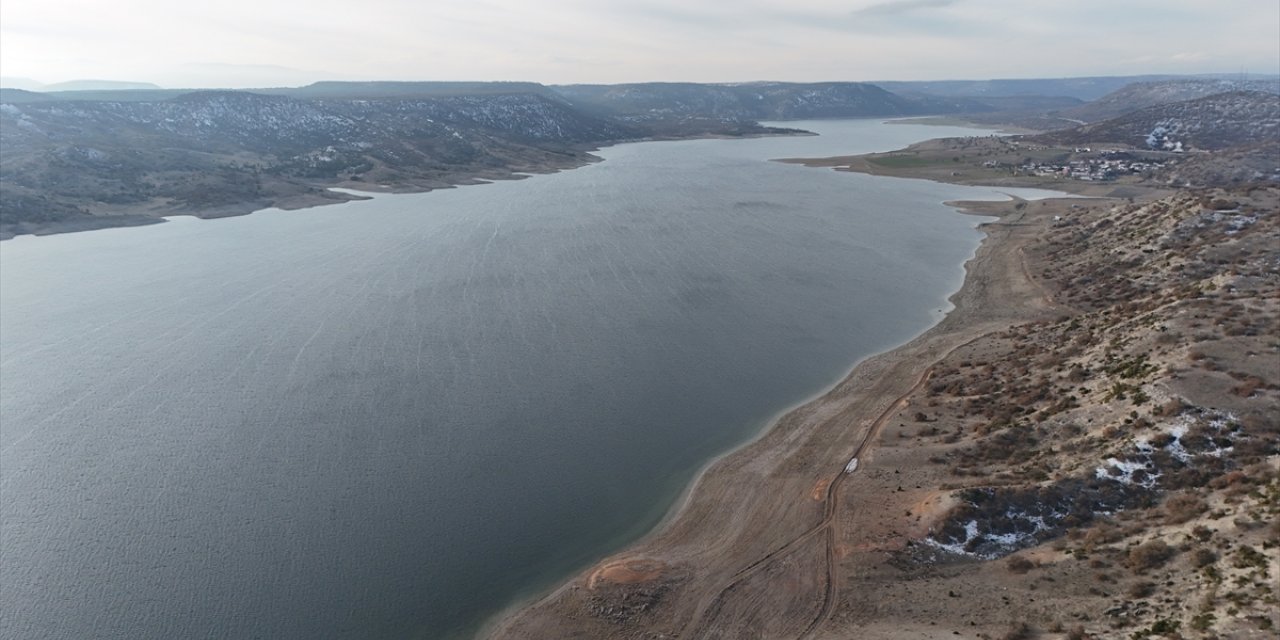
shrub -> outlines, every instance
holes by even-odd
[[[1171,398],[1162,405],[1154,412],[1157,417],[1171,417],[1179,415],[1185,410],[1186,406],[1184,402],[1179,398]]]
[[[1202,568],[1213,564],[1218,558],[1216,554],[1209,549],[1201,547],[1197,549],[1192,556],[1192,563],[1197,568]]]
[[[1265,381],[1255,376],[1250,376],[1244,380],[1241,384],[1232,388],[1231,392],[1236,395],[1243,398],[1247,398],[1253,395],[1257,390],[1266,386]]]
[[[1166,618],[1159,620],[1154,623],[1146,630],[1136,632],[1130,636],[1135,640],[1140,640],[1143,638],[1154,636],[1170,636],[1176,633],[1181,625],[1180,621]]]
[[[1162,566],[1177,552],[1161,540],[1152,540],[1130,549],[1127,558],[1130,569],[1137,573],[1142,573],[1148,570]]]
[[[1024,621],[1011,626],[1005,634],[1001,636],[1001,640],[1026,640],[1032,637],[1032,630]]]
[[[1036,567],[1035,563],[1022,556],[1011,556],[1006,563],[1007,568],[1011,573],[1020,574],[1025,574],[1032,569]]]
[[[1259,552],[1250,546],[1246,545],[1238,549],[1233,562],[1233,566],[1243,569],[1253,567],[1266,569],[1267,559],[1265,555]]]
[[[1215,617],[1213,613],[1206,612],[1197,615],[1192,618],[1189,625],[1193,630],[1200,631],[1205,631],[1209,629],[1215,621]]]
[[[1083,539],[1083,543],[1085,547],[1091,550],[1103,545],[1109,544],[1117,541],[1125,537],[1119,528],[1107,522],[1103,522],[1089,530],[1085,535]]]
[[[1179,524],[1188,522],[1208,510],[1207,504],[1199,497],[1193,494],[1181,493],[1166,499],[1164,507],[1166,524]]]
[[[1156,587],[1154,583],[1146,581],[1142,581],[1130,585],[1127,594],[1129,598],[1138,599],[1145,598],[1153,594]]]

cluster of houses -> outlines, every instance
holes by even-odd
[[[983,164],[990,168],[1010,168],[1015,175],[1028,175],[1064,178],[1085,181],[1107,181],[1130,175],[1146,175],[1160,168],[1163,162],[1146,159],[1127,157],[1103,157],[1072,160],[1060,163],[1048,162],[1028,162],[1015,166],[990,161]]]

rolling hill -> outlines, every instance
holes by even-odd
[[[1100,122],[1045,135],[1044,139],[1066,144],[1099,143],[1117,143],[1152,149],[1177,150],[1219,150],[1245,145],[1253,145],[1280,137],[1280,95],[1257,91],[1232,91],[1196,99],[1152,106]]]
[[[1254,80],[1250,81],[1207,79],[1179,79],[1177,80],[1133,83],[1086,104],[1060,111],[1061,116],[1086,122],[1097,122],[1126,114],[1147,107],[1184,101],[1232,91],[1257,91],[1273,93],[1280,93],[1280,81],[1270,81]]]
[[[737,84],[654,83],[608,85],[564,85],[552,87],[572,104],[592,112],[631,121],[653,121],[666,119],[703,118],[726,120],[777,120],[954,113],[971,110],[988,110],[992,108],[970,100],[945,97],[897,95],[873,84],[845,82],[799,84],[795,83],[762,82]]]

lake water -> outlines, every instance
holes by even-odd
[[[486,615],[548,586],[653,527],[707,460],[753,437],[775,413],[834,382],[858,359],[901,343],[937,322],[980,239],[976,217],[957,215],[941,201],[1001,197],[993,190],[873,177],[767,162],[771,158],[883,150],[968,130],[862,121],[789,122],[823,136],[627,144],[603,150],[605,162],[556,175],[312,209],[5,241],[0,247],[0,632],[4,638],[431,638],[471,634]]]

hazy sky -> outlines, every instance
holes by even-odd
[[[3,0],[0,4],[0,74],[50,83],[83,78],[149,81],[168,86],[214,86],[235,87],[301,84],[319,79],[528,80],[557,84],[566,82],[929,79],[1222,72],[1280,72],[1280,3],[1275,0],[726,0],[350,0],[185,2],[181,0]]]

